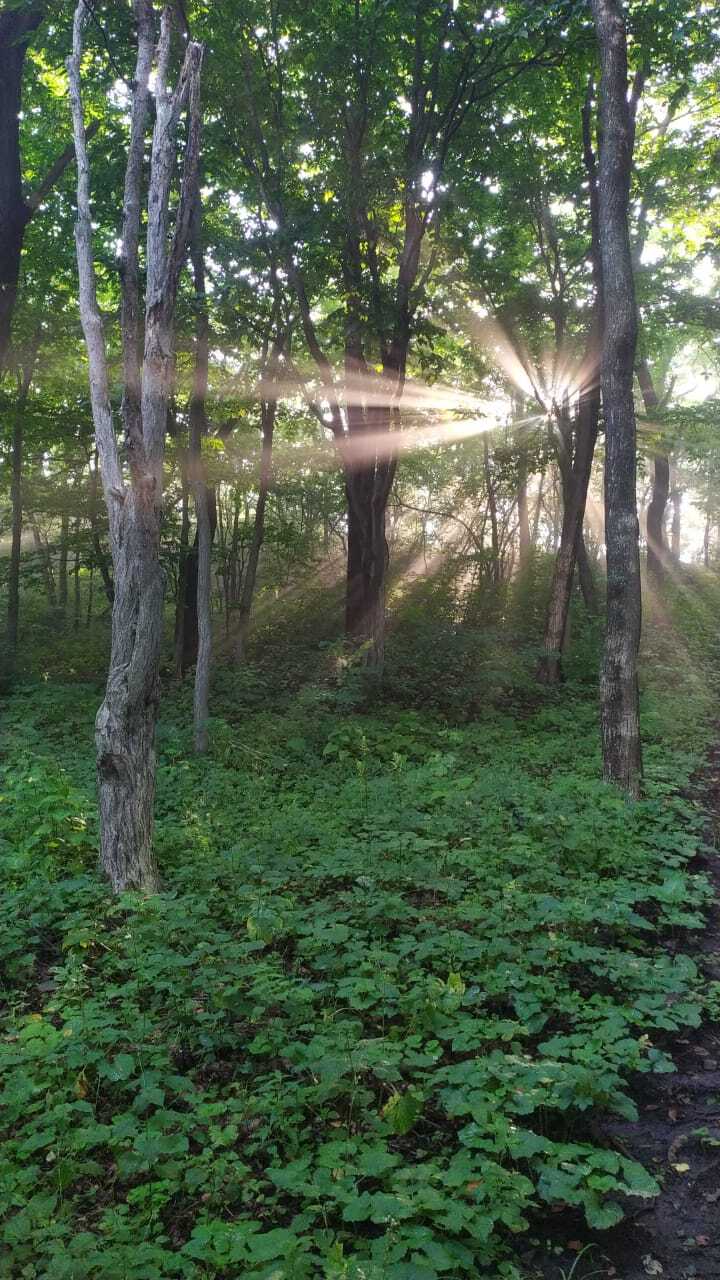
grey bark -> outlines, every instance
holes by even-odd
[[[199,186],[195,196],[190,247],[195,291],[196,319],[195,365],[190,411],[189,468],[195,506],[197,530],[197,580],[196,585],[198,648],[195,672],[193,707],[194,745],[196,753],[205,753],[208,745],[209,688],[212,651],[211,592],[211,562],[212,540],[207,479],[202,458],[202,441],[208,430],[206,405],[208,384],[209,332],[202,237],[202,216]]]
[[[114,578],[111,654],[105,697],[95,722],[101,838],[100,862],[115,891],[134,889],[153,892],[159,884],[152,844],[155,777],[154,735],[159,693],[159,663],[163,616],[164,579],[158,556],[165,436],[174,365],[174,311],[179,275],[186,252],[197,172],[200,127],[199,86],[202,48],[189,42],[176,88],[170,93],[167,83],[170,53],[171,10],[163,8],[158,44],[154,48],[154,14],[151,0],[134,0],[138,40],[123,208],[121,275],[122,297],[121,322],[124,375],[123,419],[130,473],[127,487],[120,461],[109,394],[108,370],[103,322],[97,301],[90,200],[90,175],[81,91],[81,58],[87,6],[80,0],[73,23],[73,52],[67,63],[77,168],[77,211],[76,238],[81,318],[88,352],[91,402],[104,495],[107,507]],[[149,112],[148,79],[155,60],[155,111],[147,208],[146,281],[143,342],[137,258],[141,218],[142,159]],[[172,242],[169,238],[169,201],[174,169],[178,122],[187,105],[188,125],[183,178]]]
[[[637,335],[637,314],[628,223],[629,188],[634,140],[634,117],[628,90],[626,32],[622,8],[616,0],[591,0],[600,58],[599,233],[603,283],[604,329],[601,381],[606,437],[605,487],[605,515],[607,562],[607,627],[600,679],[601,725],[604,777],[620,786],[631,797],[639,796],[642,772],[638,687],[638,655],[641,627],[641,598],[636,486],[636,430],[632,384]]]

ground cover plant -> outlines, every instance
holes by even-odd
[[[200,763],[192,756],[181,694],[166,701],[161,728],[157,840],[166,884],[158,896],[109,898],[94,871],[96,836],[89,751],[77,752],[78,737],[88,740],[97,690],[85,683],[23,683],[6,705],[0,828],[6,892],[2,906],[3,1254],[0,1275],[36,1277],[361,1277],[404,1280],[523,1273],[518,1241],[540,1233],[538,1210],[579,1205],[592,1228],[619,1220],[629,1197],[651,1197],[658,1188],[652,1171],[592,1138],[594,1116],[635,1116],[634,1074],[672,1071],[668,1034],[698,1022],[714,998],[682,941],[701,924],[710,889],[692,863],[704,834],[704,815],[680,794],[701,748],[710,705],[703,664],[713,645],[710,609],[697,610],[692,666],[672,662],[669,635],[659,626],[648,630],[646,797],[632,805],[598,778],[592,686],[578,678],[564,694],[543,696],[518,719],[500,702],[469,722],[389,703],[348,712],[332,685],[306,685],[259,708],[252,667],[222,699],[233,713],[213,722],[211,755]]]
[[[0,1280],[418,1280],[718,1280],[716,1096],[720,1093],[720,874],[717,869],[720,507],[719,29],[710,3],[658,0],[212,0],[0,0]]]

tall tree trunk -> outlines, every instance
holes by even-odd
[[[78,631],[80,624],[81,603],[80,580],[81,559],[80,548],[81,517],[79,516],[75,518],[74,527],[74,539],[75,543],[73,573],[74,584],[73,603],[73,630]]]
[[[646,511],[647,563],[648,571],[656,578],[662,578],[667,558],[667,547],[665,533],[666,512],[670,491],[670,467],[668,455],[656,452],[653,456],[653,470],[651,498]]]
[[[348,503],[348,542],[345,629],[348,640],[363,653],[366,666],[380,677],[383,668],[385,640],[385,583],[388,558],[385,523],[389,487],[386,480],[379,477],[377,464],[368,466],[362,465],[346,471],[345,484]]]
[[[272,480],[272,454],[276,407],[276,401],[263,399],[261,403],[262,429],[262,439],[258,496],[255,512],[252,537],[245,570],[238,613],[238,627],[235,650],[235,659],[238,664],[243,660],[256,583],[259,560],[264,538],[266,506]]]
[[[527,453],[522,445],[520,451],[517,496],[518,522],[518,538],[519,570],[521,574],[526,569],[530,559],[532,549],[529,520],[527,486]]]
[[[665,536],[665,519],[670,490],[670,462],[667,453],[658,449],[652,454],[653,463],[652,492],[646,515],[647,565],[648,570],[656,579],[662,577],[667,555],[667,548]],[[654,384],[650,368],[646,359],[643,358],[637,362],[636,373],[646,413],[651,414],[658,409],[660,402]]]
[[[541,683],[552,685],[562,681],[562,653],[565,640],[576,560],[580,563],[577,553],[581,546],[585,555],[586,573],[592,579],[582,534],[582,529],[599,419],[599,385],[596,377],[592,378],[581,394],[578,409],[576,456],[567,481],[559,548],[556,556],[551,585],[543,645],[544,651],[538,664],[537,677]],[[589,588],[586,581],[586,590],[594,591],[594,584]],[[592,342],[597,341],[597,332]]]
[[[567,453],[571,433],[566,426],[561,435],[560,471],[563,482],[564,511],[560,542],[552,579],[544,640],[544,652],[538,666],[537,676],[542,683],[557,684],[562,678],[562,652],[565,641],[573,578],[576,563],[586,609],[593,615],[597,610],[596,592],[583,535],[583,526],[600,414],[600,353],[603,325],[602,294],[602,268],[599,233],[598,173],[591,127],[592,84],[589,84],[582,115],[583,154],[589,189],[591,232],[590,254],[594,289],[593,317],[583,364],[576,424],[574,457],[571,466]]]
[[[199,80],[203,49],[190,41],[175,90],[166,84],[171,42],[171,10],[163,8],[157,50],[152,0],[134,0],[138,40],[124,190],[120,264],[123,371],[123,418],[127,442],[129,486],[120,462],[110,397],[104,326],[97,299],[90,198],[90,171],[83,115],[81,80],[83,30],[89,15],[85,0],[79,0],[74,17],[72,54],[67,63],[78,176],[76,238],[81,318],[88,355],[91,402],[109,525],[114,577],[111,653],[105,696],[95,721],[101,840],[101,864],[115,891],[133,889],[153,892],[159,885],[152,843],[155,783],[155,726],[159,693],[159,669],[163,619],[164,576],[159,559],[164,450],[174,370],[174,320],[178,281],[187,250],[197,177],[200,130]],[[155,112],[147,203],[146,286],[142,344],[139,248],[145,145],[150,103],[149,80],[155,61]],[[172,237],[170,231],[169,205],[180,116],[186,106],[188,117],[183,178]]]
[[[0,369],[5,367],[11,340],[12,318],[17,295],[23,239],[31,211],[23,196],[19,129],[23,70],[29,39],[41,22],[44,6],[40,3],[31,3],[0,13],[0,320]]]
[[[543,503],[543,492],[546,474],[545,466],[540,474],[533,520],[531,545],[533,549],[537,548],[538,537],[539,533],[539,526]]]
[[[202,457],[202,441],[208,430],[206,405],[208,385],[209,333],[202,234],[202,213],[199,183],[195,197],[190,245],[195,293],[196,319],[195,362],[192,397],[190,407],[190,442],[189,455],[190,475],[195,505],[197,532],[196,606],[198,643],[193,704],[194,745],[196,753],[203,754],[208,746],[209,687],[212,652],[211,573],[212,533],[207,478]]]
[[[91,565],[89,572],[87,609],[86,614],[86,629],[90,629],[93,614],[94,592],[94,567]]]
[[[69,532],[69,515],[68,511],[63,511],[61,517],[61,524],[58,566],[58,607],[60,612],[64,617],[67,611],[68,587],[68,554]]]
[[[491,466],[488,442],[486,437],[483,442],[484,448],[484,469],[485,481],[488,498],[488,509],[490,518],[492,562],[491,571],[491,580],[494,585],[500,584],[501,576],[499,537],[495,484]]]
[[[710,563],[710,549],[711,517],[710,506],[709,502],[706,511],[703,540],[703,564],[706,569],[709,569]]]
[[[94,457],[90,464],[90,473],[88,515],[90,525],[93,550],[96,562],[101,575],[106,596],[111,607],[114,600],[114,587],[107,556],[101,538],[98,517],[98,504],[97,500],[98,492],[99,466],[98,452],[96,448]]]
[[[681,522],[682,492],[676,485],[671,492],[672,513],[671,536],[671,553],[673,558],[676,563],[680,561],[681,541]]]
[[[189,513],[189,493],[187,475],[187,465],[184,447],[179,448],[181,483],[181,515],[175,609],[174,640],[174,658],[175,674],[181,680],[185,670],[184,654],[185,650],[185,620],[187,604],[187,576],[189,549],[190,520]]]
[[[17,404],[13,415],[12,442],[11,500],[12,514],[12,529],[8,587],[7,631],[7,662],[10,675],[14,669],[17,647],[19,620],[19,593],[22,533],[22,474],[23,452],[23,406]]]
[[[632,383],[637,334],[637,315],[628,224],[629,189],[634,139],[633,103],[628,96],[626,30],[619,0],[591,0],[601,63],[599,98],[600,128],[599,184],[598,188],[604,322],[601,386],[606,435],[605,490],[605,534],[607,553],[607,628],[600,680],[601,724],[604,777],[620,785],[631,798],[639,796],[642,772],[638,687],[638,655],[641,627],[641,598],[636,486],[636,431]]]
[[[46,539],[42,535],[37,519],[33,514],[31,518],[31,526],[35,548],[39,558],[44,581],[49,610],[54,612],[57,608],[57,591],[50,549]]]

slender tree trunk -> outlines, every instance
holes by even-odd
[[[711,517],[709,504],[707,505],[703,541],[703,562],[705,569],[709,569],[710,563],[710,549]]]
[[[544,640],[544,652],[538,667],[538,678],[542,683],[557,684],[562,678],[561,656],[565,641],[574,572],[576,563],[585,605],[589,613],[594,614],[597,609],[595,586],[582,532],[600,415],[600,352],[603,324],[602,297],[602,267],[599,238],[598,174],[591,127],[591,85],[589,85],[582,114],[583,156],[588,179],[591,229],[590,253],[594,288],[593,318],[583,365],[575,435],[576,441],[572,467],[567,456],[571,434],[567,427],[561,435],[561,471],[564,495],[564,510],[560,544],[554,567]]]
[[[673,558],[676,563],[680,561],[681,541],[681,521],[682,491],[676,486],[671,493],[672,511],[671,538],[671,553]]]
[[[562,680],[562,651],[564,647],[576,560],[580,566],[579,549],[584,553],[585,573],[592,585],[584,588],[594,596],[594,586],[582,535],[582,528],[599,420],[599,386],[596,376],[591,375],[591,380],[581,395],[578,410],[576,456],[567,480],[560,541],[553,572],[543,645],[544,651],[538,664],[537,677],[542,684],[556,684]],[[598,337],[597,330],[591,344],[596,345]]]
[[[114,587],[106,553],[103,547],[99,529],[97,495],[98,491],[99,465],[97,449],[95,450],[94,458],[90,466],[90,476],[88,512],[94,556],[103,581],[103,586],[109,603],[112,607],[114,597]]]
[[[59,611],[64,617],[67,611],[68,587],[68,554],[69,532],[69,513],[65,510],[61,516],[61,527],[58,566],[58,605]]]
[[[184,446],[180,450],[181,496],[181,518],[175,608],[174,643],[174,663],[176,677],[180,680],[184,674],[185,622],[190,521],[189,514],[189,495],[187,477],[187,467]]]
[[[527,490],[527,455],[525,450],[522,446],[520,452],[517,497],[518,519],[518,536],[519,570],[522,575],[529,562],[532,548],[530,531]]]
[[[86,629],[90,629],[93,614],[94,592],[94,567],[91,565],[89,572],[88,587],[88,596],[86,616]]]
[[[495,484],[490,463],[489,447],[486,437],[483,442],[484,448],[484,467],[485,481],[488,498],[488,508],[490,519],[492,560],[491,573],[491,580],[495,586],[501,581],[501,572],[498,523]]]
[[[72,54],[67,63],[78,175],[76,236],[80,310],[88,355],[91,402],[109,524],[114,573],[114,591],[110,664],[104,700],[95,721],[102,866],[115,890],[156,891],[159,877],[152,846],[155,782],[155,726],[159,693],[159,669],[163,619],[164,576],[159,559],[164,450],[174,371],[174,315],[179,277],[186,254],[196,185],[200,132],[199,80],[203,49],[190,41],[175,90],[167,85],[172,20],[170,6],[162,10],[157,51],[152,0],[134,0],[138,40],[124,190],[120,265],[123,368],[123,420],[127,439],[129,487],[119,458],[110,395],[104,327],[97,300],[90,197],[90,171],[83,115],[81,76],[84,26],[89,16],[85,0],[79,0],[74,17]],[[139,248],[145,146],[150,104],[149,80],[155,61],[155,113],[147,204],[145,319],[142,344]],[[169,207],[180,115],[188,106],[183,179],[171,237]]]
[[[534,550],[537,546],[539,529],[539,524],[542,511],[543,501],[543,493],[545,478],[545,467],[540,474],[536,501],[533,519],[532,536],[532,546]]]
[[[12,446],[11,498],[12,516],[12,529],[8,587],[7,636],[8,663],[10,674],[14,667],[17,645],[19,621],[19,593],[22,533],[22,474],[23,452],[23,406],[18,404],[13,415]]]
[[[606,434],[605,492],[605,536],[607,552],[607,628],[600,680],[601,730],[605,779],[619,784],[631,798],[639,796],[642,772],[637,667],[641,625],[641,601],[636,488],[636,430],[632,385],[637,332],[637,316],[628,225],[629,188],[634,140],[633,115],[628,95],[626,33],[622,10],[616,0],[591,0],[601,62],[599,101],[600,120],[599,199],[600,244],[603,288],[604,334],[601,382]]]
[[[42,535],[36,518],[34,515],[31,519],[31,527],[36,552],[39,556],[49,609],[54,612],[57,608],[57,593],[54,573],[49,545]]]
[[[80,549],[81,517],[77,516],[74,525],[74,535],[75,543],[73,573],[74,586],[73,603],[73,630],[78,631],[80,624],[81,603],[80,582],[81,556]]]
[[[646,512],[647,570],[657,579],[662,577],[667,555],[667,546],[665,536],[665,519],[670,490],[670,461],[666,452],[660,450],[653,453],[653,469],[651,498]],[[647,360],[644,358],[637,362],[636,373],[646,412],[651,415],[659,406],[659,400]]]
[[[208,430],[206,406],[208,385],[209,334],[202,235],[202,214],[199,184],[195,198],[190,246],[195,291],[196,315],[195,366],[190,413],[190,470],[196,514],[197,534],[197,581],[196,598],[198,643],[193,702],[194,736],[195,751],[201,755],[208,749],[209,686],[212,653],[211,574],[212,533],[207,478],[202,457],[202,441]]]
[[[260,554],[264,539],[266,506],[272,480],[272,453],[276,406],[275,400],[263,400],[261,404],[262,426],[262,440],[258,497],[255,513],[252,537],[245,570],[238,614],[238,627],[235,651],[235,659],[238,664],[243,660],[246,640],[254,595]]]

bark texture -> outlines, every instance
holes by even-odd
[[[24,198],[22,184],[19,119],[21,107],[22,78],[28,42],[42,20],[44,4],[31,2],[22,9],[12,9],[0,15],[0,370],[5,366],[10,344],[13,313],[17,295],[23,239],[32,212]]]
[[[593,317],[583,364],[576,420],[574,456],[571,463],[568,456],[571,434],[568,426],[561,434],[561,453],[560,468],[563,485],[563,519],[558,550],[553,571],[543,644],[544,650],[538,665],[537,676],[541,683],[556,684],[562,680],[562,652],[564,647],[576,562],[586,608],[593,614],[597,608],[595,588],[583,536],[583,525],[600,415],[600,363],[603,323],[602,296],[602,268],[599,234],[598,173],[591,128],[592,80],[589,84],[582,115],[583,151],[588,180],[591,223],[590,259],[592,266],[594,292]]]
[[[76,237],[81,318],[88,352],[91,401],[102,482],[108,514],[114,585],[110,666],[104,700],[96,718],[96,744],[101,836],[101,864],[115,891],[157,889],[158,875],[152,844],[155,783],[155,725],[159,692],[159,663],[163,616],[164,578],[159,559],[163,454],[174,366],[174,314],[178,281],[187,248],[197,172],[200,127],[199,86],[202,48],[190,42],[176,87],[170,92],[167,84],[171,35],[171,11],[163,9],[157,48],[152,0],[134,0],[138,45],[124,194],[120,269],[122,292],[121,325],[124,374],[123,421],[130,477],[127,485],[117,446],[110,399],[104,328],[97,300],[90,202],[90,174],[81,93],[81,62],[87,6],[80,0],[73,23],[73,49],[68,68],[78,180]],[[141,221],[142,163],[150,106],[149,77],[154,63],[156,104],[147,205],[146,283],[143,333],[138,252]],[[169,200],[175,164],[176,138],[180,115],[187,105],[188,122],[183,179],[172,241],[169,236]]]
[[[191,242],[191,254],[195,292],[196,318],[195,364],[192,396],[190,406],[190,476],[195,504],[197,533],[197,561],[196,588],[198,641],[193,704],[194,747],[196,752],[202,754],[207,750],[210,676],[212,652],[211,575],[212,533],[208,484],[202,456],[202,441],[208,430],[207,409],[209,346],[209,327],[206,293],[204,256],[202,238],[202,216],[199,186],[195,195]]]
[[[639,796],[642,772],[637,667],[641,625],[641,598],[636,486],[636,429],[632,386],[637,333],[637,315],[628,224],[629,188],[634,140],[634,117],[628,94],[626,29],[621,5],[615,0],[591,0],[601,63],[600,89],[599,228],[605,321],[601,381],[606,434],[605,505],[607,563],[607,627],[600,679],[601,723],[604,777],[622,787],[631,798]]]

